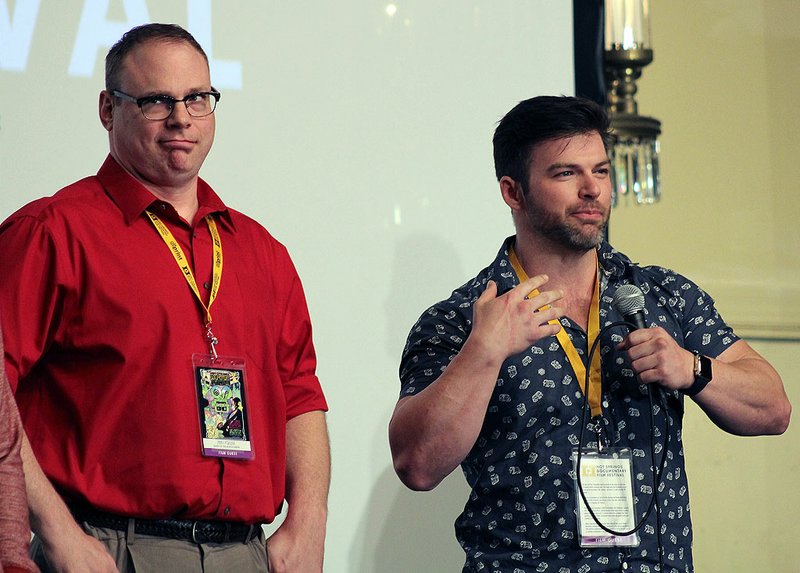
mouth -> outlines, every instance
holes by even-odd
[[[196,142],[184,139],[169,139],[167,140],[161,140],[160,145],[168,150],[189,151],[194,147],[195,143]]]
[[[604,222],[607,212],[602,205],[596,202],[587,202],[578,205],[568,212],[569,216],[574,217],[579,220],[588,223]]]
[[[571,212],[570,215],[581,221],[588,223],[595,223],[602,222],[605,217],[605,211],[598,209],[580,209]]]

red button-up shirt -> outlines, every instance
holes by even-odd
[[[192,226],[184,222],[169,204],[159,201],[109,157],[98,173],[22,208],[0,226],[0,264],[6,279],[0,294],[0,314],[6,338],[5,364],[32,447],[46,474],[69,503],[87,503],[100,510],[131,516],[266,521],[276,516],[284,497],[286,420],[308,411],[328,409],[318,381],[308,311],[300,280],[284,246],[255,221],[227,207],[203,180],[198,183],[199,210]],[[143,210],[151,209],[166,223],[189,259],[204,302],[208,302],[212,263],[211,237],[203,216],[213,214],[221,235],[224,263],[219,291],[211,310],[219,355],[245,358],[249,429],[255,458],[251,461],[224,460],[201,456],[200,420],[192,364],[192,353],[208,353],[203,311],[169,250]]]

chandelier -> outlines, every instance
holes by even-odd
[[[607,92],[607,104],[611,123],[613,140],[610,152],[613,191],[612,202],[614,206],[623,201],[644,204],[657,202],[660,198],[659,149],[660,120],[639,114],[635,97],[637,90],[636,82],[641,75],[642,68],[653,61],[653,53],[651,44],[648,0],[605,0],[605,34],[604,57]]]

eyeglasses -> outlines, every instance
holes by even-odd
[[[136,104],[146,119],[155,121],[167,119],[173,112],[176,103],[182,102],[185,106],[189,115],[193,117],[204,117],[213,113],[221,96],[220,92],[214,91],[191,93],[180,100],[166,95],[155,95],[136,98],[118,90],[112,90],[112,94],[116,97]]]

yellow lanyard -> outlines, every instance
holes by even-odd
[[[601,393],[600,352],[596,351],[591,364],[589,380],[589,392],[588,396],[592,418],[602,414]],[[565,330],[561,328],[557,334],[557,339],[565,353],[577,378],[579,386],[583,392],[586,375],[586,368],[575,347]],[[588,343],[587,350],[591,348],[598,335],[600,328],[599,321],[599,287],[598,272],[595,276],[595,285],[590,307],[588,329]],[[524,282],[528,277],[517,258],[513,245],[509,250],[509,259],[517,275],[520,282]],[[538,289],[534,289],[526,298],[530,298],[539,294]],[[552,319],[549,324],[560,324],[559,319]],[[549,307],[545,306],[540,311]]]
[[[189,263],[182,249],[172,233],[159,217],[147,209],[146,213],[172,254],[183,275],[205,312],[205,320],[206,336],[209,342],[210,352],[217,359],[215,347],[219,340],[212,334],[212,319],[210,309],[217,295],[221,279],[223,260],[221,241],[215,221],[211,215],[204,216],[213,241],[213,253],[212,284],[208,304],[204,303]]]

